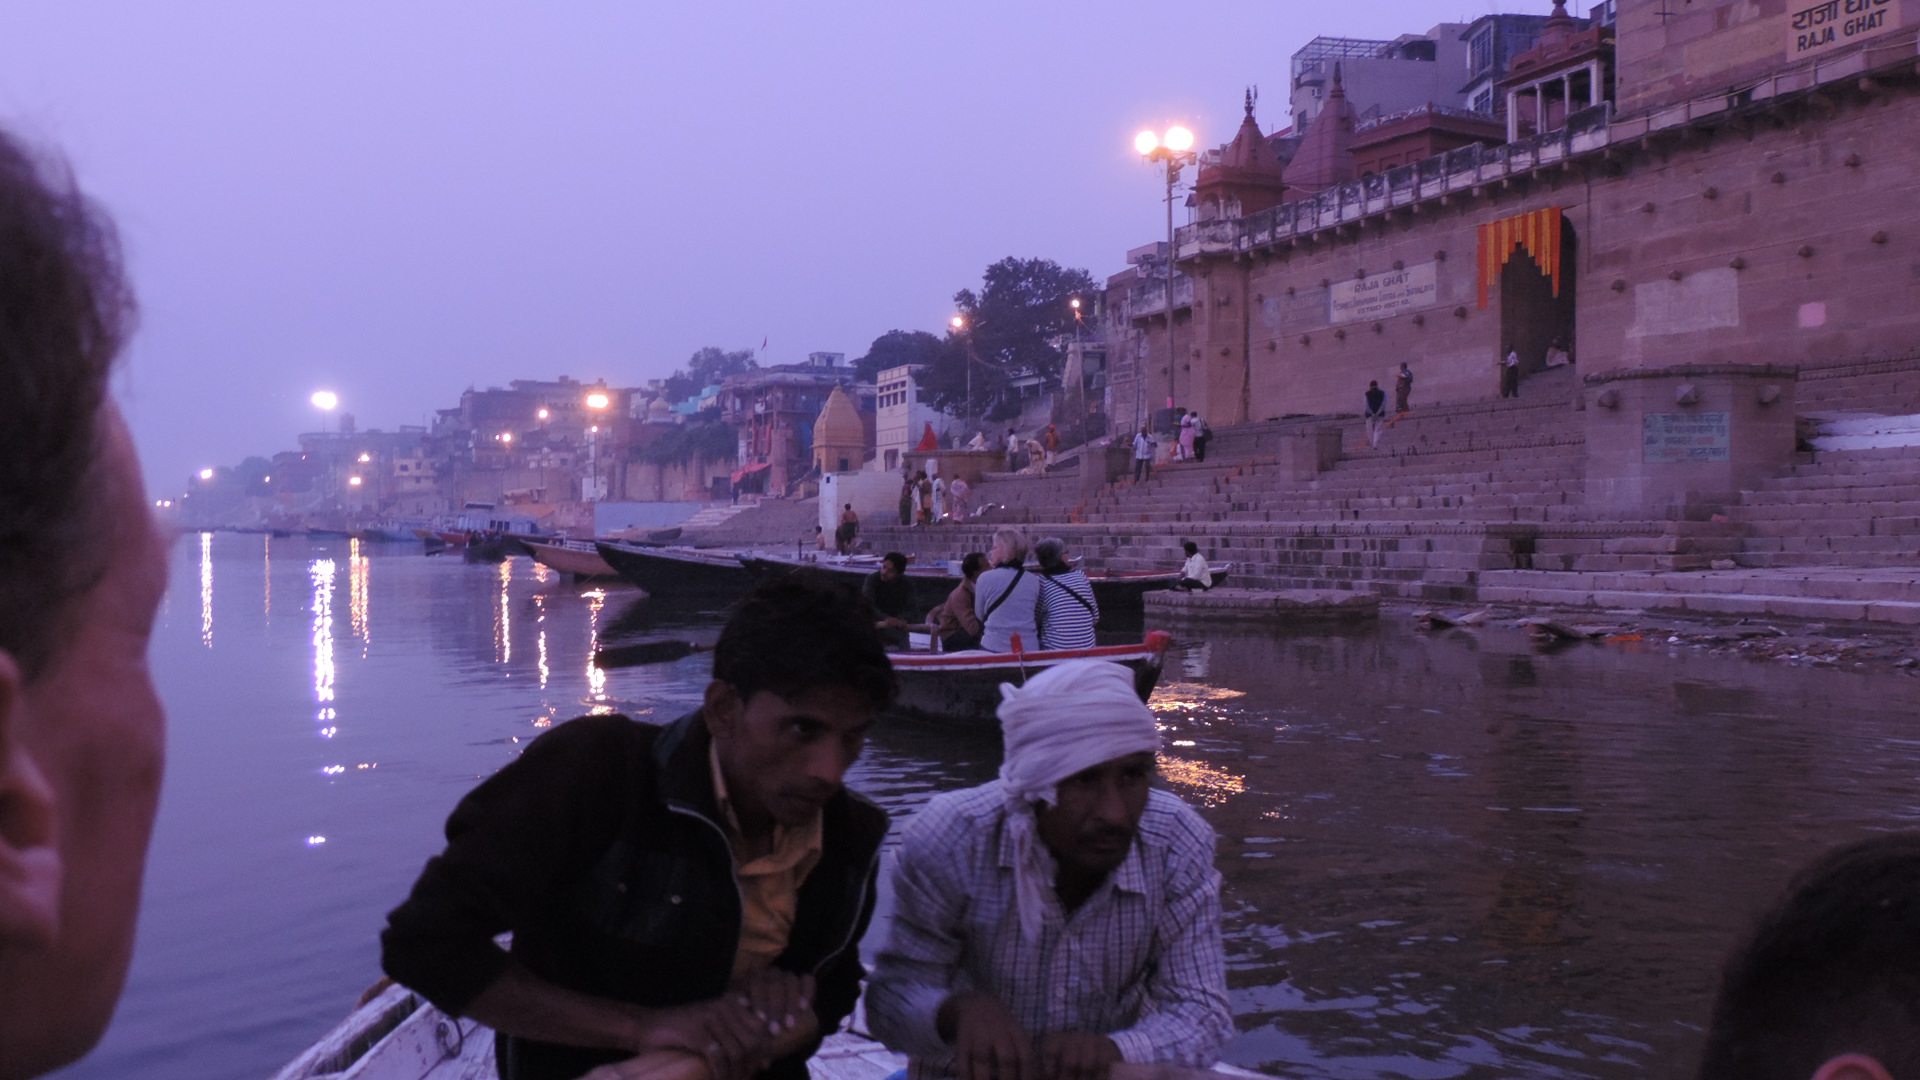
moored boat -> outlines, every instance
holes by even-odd
[[[619,576],[656,596],[695,595],[742,595],[752,586],[753,577],[732,549],[708,550],[674,546],[644,546],[600,540],[596,545],[597,552]]]
[[[992,725],[1002,682],[1022,686],[1028,677],[1056,664],[1075,659],[1099,659],[1123,664],[1134,671],[1136,691],[1145,702],[1158,682],[1171,637],[1166,631],[1153,631],[1141,643],[1067,650],[997,653],[966,651],[953,653],[903,652],[890,654],[900,691],[893,710],[903,715],[940,722]]]
[[[577,578],[618,577],[618,572],[600,555],[593,541],[537,541],[523,538],[521,542],[534,560],[556,571],[572,575]]]
[[[1144,613],[1144,593],[1173,588],[1181,578],[1180,571],[1122,571],[1088,570],[1087,576],[1102,614],[1137,615]],[[805,568],[849,579],[854,586],[880,566],[880,558],[869,555],[843,557],[824,555],[817,558],[790,555],[758,554],[741,556],[741,560],[758,578]],[[907,573],[912,606],[916,615],[944,602],[961,577],[949,564],[909,565]],[[1224,563],[1212,567],[1212,584],[1217,587],[1227,579],[1232,564]]]

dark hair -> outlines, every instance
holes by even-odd
[[[903,553],[896,551],[889,551],[882,556],[883,562],[893,566],[898,571],[904,573],[908,564],[908,559]]]
[[[1883,835],[1835,849],[1803,868],[1726,964],[1712,1013],[1700,1073],[1701,1080],[1805,1080],[1826,1060],[1850,1052],[1872,1055],[1896,1077],[1920,1076],[1920,832]]]
[[[987,555],[981,552],[969,552],[964,557],[961,563],[962,575],[970,579],[975,577],[989,567]]]
[[[14,654],[28,680],[40,674],[68,639],[68,604],[88,592],[105,573],[109,549],[99,539],[104,504],[94,474],[101,455],[108,374],[131,320],[132,302],[122,274],[117,239],[110,223],[78,191],[63,165],[38,163],[14,138],[0,131],[0,648]]]
[[[1191,556],[1198,553],[1198,547],[1196,543],[1192,541],[1185,541],[1182,545],[1183,549],[1187,555]]]
[[[713,678],[731,685],[745,699],[762,690],[788,698],[812,689],[831,686],[852,689],[880,710],[892,702],[896,688],[894,673],[876,628],[877,617],[868,602],[856,591],[831,580],[818,571],[802,569],[758,585],[743,600],[723,630],[714,649]]]

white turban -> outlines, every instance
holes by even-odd
[[[1056,802],[1058,783],[1093,766],[1138,752],[1157,752],[1161,741],[1154,715],[1135,692],[1133,671],[1120,664],[1095,660],[1074,660],[1055,665],[1028,680],[1023,687],[1001,684],[1002,701],[996,711],[1003,728],[1004,756],[1000,774],[1008,797],[1007,829],[1015,849],[1016,900],[1023,938],[1038,942],[1044,918],[1045,890],[1053,884],[1054,862],[1035,833],[1034,802]]]

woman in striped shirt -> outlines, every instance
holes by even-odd
[[[1047,537],[1034,546],[1035,557],[1039,565],[1040,587],[1036,614],[1040,625],[1040,649],[1047,650],[1091,648],[1096,644],[1095,627],[1099,612],[1091,584],[1083,572],[1068,565],[1065,558],[1063,540]]]

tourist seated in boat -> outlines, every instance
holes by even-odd
[[[976,582],[988,565],[987,555],[979,552],[970,552],[961,561],[962,580],[952,591],[944,602],[930,611],[926,620],[934,626],[933,635],[941,643],[941,651],[952,652],[979,648],[983,626],[975,610]]]
[[[131,437],[109,393],[111,370],[128,328],[131,303],[112,227],[76,189],[63,163],[37,160],[0,131],[0,313],[0,462],[0,680],[0,1078],[15,1080],[47,1073],[81,1057],[98,1041],[115,1009],[132,951],[142,872],[158,798],[164,753],[164,719],[146,659],[150,629],[166,585],[167,550],[149,513]]]
[[[896,685],[868,606],[852,593],[800,573],[764,583],[747,596],[720,634],[702,706],[664,727],[613,715],[583,717],[558,725],[462,800],[447,822],[447,848],[429,862],[382,935],[384,969],[449,1014],[472,1017],[498,1031],[496,1058],[502,1080],[558,1080],[639,1055],[688,1054],[704,1062],[714,1080],[807,1080],[807,1058],[853,1009],[863,972],[856,946],[873,910],[873,872],[888,825],[886,813],[841,786],[876,715],[891,702]],[[514,935],[506,952],[493,939],[506,931]]]
[[[1200,552],[1197,543],[1190,541],[1184,541],[1182,546],[1187,557],[1183,565],[1180,578],[1175,584],[1176,588],[1189,591],[1196,589],[1207,590],[1212,587],[1212,571],[1206,559]]]
[[[1037,575],[1028,572],[1024,566],[1030,543],[1025,533],[1015,528],[1002,528],[995,531],[988,555],[992,567],[981,574],[976,584],[976,613],[983,625],[981,648],[992,653],[1012,652],[1014,635],[1020,635],[1024,651],[1033,651],[1039,648],[1037,614],[1040,587]]]
[[[905,825],[891,875],[895,912],[869,984],[866,1011],[874,1035],[911,1058],[914,1080],[951,1076],[966,1080],[1102,1080],[1118,1061],[1208,1067],[1234,1030],[1226,994],[1215,834],[1199,815],[1170,793],[1152,788],[1159,737],[1154,716],[1135,693],[1132,672],[1108,661],[1074,660],[1051,667],[1018,688],[1003,685],[999,710],[1006,752],[999,780],[935,797]]]
[[[1046,537],[1035,545],[1034,554],[1038,566],[1040,605],[1038,618],[1040,623],[1039,646],[1042,650],[1058,650],[1092,648],[1096,643],[1095,627],[1100,613],[1092,585],[1083,571],[1071,566],[1066,559],[1064,540]]]
[[[1801,870],[1727,962],[1711,1014],[1699,1080],[1883,1080],[1920,1076],[1920,831],[1879,835],[1832,850]]]
[[[911,613],[912,594],[911,583],[906,579],[907,557],[899,551],[889,551],[883,557],[879,568],[865,577],[862,584],[862,593],[877,615],[883,643],[896,647],[904,647],[908,639],[908,619]]]

